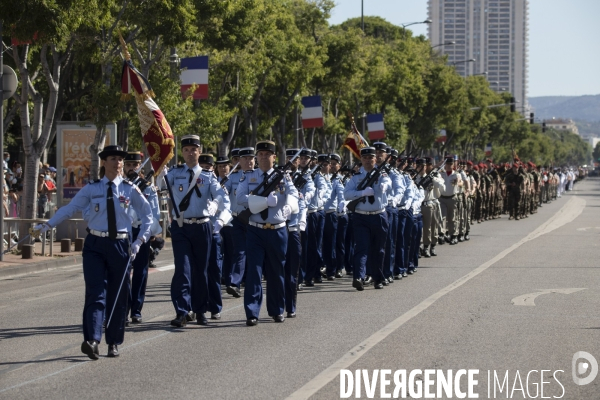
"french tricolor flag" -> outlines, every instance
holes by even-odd
[[[491,156],[492,152],[492,143],[488,143],[485,147],[485,155],[487,156]]]
[[[369,140],[376,140],[385,138],[385,131],[383,119],[383,114],[367,114],[367,127],[369,135]]]
[[[308,96],[302,98],[302,103],[303,107],[302,114],[302,127],[305,129],[310,128],[323,127],[323,115],[321,101],[321,96]]]
[[[196,56],[198,57],[182,58],[180,63],[181,73],[180,77],[181,81],[181,89],[182,97],[185,98],[189,95],[189,91],[192,86],[196,84],[196,88],[192,95],[194,100],[208,99],[208,56]]]
[[[440,130],[438,137],[436,138],[436,142],[446,142],[447,138],[447,134],[445,129],[441,129],[443,130]]]

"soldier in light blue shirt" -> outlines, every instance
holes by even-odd
[[[132,263],[133,271],[131,282],[131,290],[129,298],[131,321],[133,323],[142,323],[142,317],[141,312],[144,304],[148,273],[149,264],[150,242],[153,237],[163,232],[159,222],[160,218],[160,212],[156,188],[152,185],[143,185],[144,187],[142,192],[149,203],[152,211],[153,220],[150,232],[150,239],[142,245],[138,254]],[[135,183],[140,177],[135,171],[140,167],[142,159],[142,153],[138,151],[136,152],[128,152],[124,162],[124,174],[131,182]],[[131,219],[132,227],[132,232],[134,237],[138,235],[142,222],[133,208],[130,207],[127,212]]]
[[[346,211],[346,202],[343,196],[344,188],[345,185],[343,171],[341,171],[341,157],[337,154],[330,154],[330,171],[332,174],[332,178],[338,181],[338,185],[342,195],[341,201],[338,197],[336,214],[337,216],[337,226],[335,248],[336,278],[341,278],[343,275],[343,271],[345,268],[349,272],[349,268],[346,262],[347,257],[346,252],[351,250],[346,246],[347,238],[346,238],[348,231],[349,217]]]
[[[89,207],[87,234],[83,250],[83,271],[86,288],[83,316],[83,325],[84,341],[81,346],[81,351],[91,359],[99,359],[98,343],[101,341],[103,320],[107,320],[105,336],[108,347],[108,357],[119,357],[118,345],[123,344],[127,306],[127,300],[130,290],[129,279],[125,279],[129,269],[129,259],[137,254],[141,246],[149,240],[152,221],[152,212],[149,204],[139,189],[128,181],[121,178],[124,157],[128,154],[119,146],[106,146],[99,156],[106,173],[102,179],[91,182],[80,189],[68,205],[61,207],[47,223],[36,225],[35,231],[43,233],[71,217],[78,211],[83,211]],[[126,212],[132,206],[142,222],[137,237],[132,240],[131,219]]]
[[[382,289],[384,276],[382,270],[385,252],[385,247],[389,226],[385,210],[387,203],[386,193],[392,182],[386,174],[381,174],[374,184],[364,188],[358,186],[375,167],[376,150],[372,147],[366,147],[361,150],[361,161],[363,165],[358,174],[354,175],[348,182],[344,190],[344,196],[347,201],[360,200],[354,211],[352,219],[354,240],[354,259],[353,266],[354,274],[353,287],[360,291],[364,290],[367,262],[371,269],[375,289]]]
[[[331,173],[331,161],[329,153],[319,156],[319,162],[323,163],[322,173],[326,181],[329,188],[329,194],[324,206],[325,220],[322,247],[323,259],[326,269],[327,280],[335,280],[337,270],[336,251],[336,247],[338,224],[338,205],[341,205],[341,210],[344,211],[344,201],[343,186],[340,180],[337,176],[333,177]]]
[[[175,270],[171,284],[171,297],[177,316],[170,324],[177,327],[183,327],[197,315],[199,325],[207,325],[205,314],[208,303],[208,281],[207,274],[210,252],[212,245],[213,229],[219,230],[230,221],[230,209],[229,197],[212,172],[203,171],[198,162],[200,141],[199,137],[195,135],[182,136],[181,145],[185,164],[172,168],[165,177],[170,186],[173,197],[171,204],[176,207],[179,214],[173,209],[173,217],[170,228],[175,262]],[[210,218],[217,214],[217,219],[214,223],[214,229]],[[224,205],[219,208],[219,201]]]
[[[252,193],[263,183],[268,184],[273,177],[278,175],[273,168],[275,160],[275,143],[268,141],[256,143],[256,148],[259,168],[245,174],[238,187],[236,197],[238,203],[244,206],[248,206],[252,214],[249,219],[246,236],[247,262],[244,304],[248,327],[257,325],[263,296],[262,285],[262,274],[266,277],[268,287],[267,310],[269,315],[277,322],[283,322],[285,318],[283,314],[285,307],[285,267],[288,236],[286,221],[297,207],[298,193],[289,175],[285,171],[283,178],[267,196],[259,196],[264,193],[260,189],[257,194]]]
[[[307,227],[308,221],[308,207],[315,195],[316,189],[312,177],[309,172],[310,168],[312,150],[308,149],[302,149],[300,153],[298,169],[292,175],[295,186],[298,188],[300,198],[304,203],[305,207],[304,212],[304,217],[302,220],[303,226],[301,226],[301,240],[302,252],[300,262],[298,277],[298,289],[299,291],[303,290],[307,268],[308,238],[308,231]]]
[[[398,195],[399,201],[397,205],[398,213],[398,223],[396,245],[394,273],[394,279],[398,280],[409,275],[407,273],[408,267],[406,263],[412,230],[414,223],[412,212],[412,203],[414,196],[414,186],[410,174],[402,170],[408,166],[408,157],[403,157],[399,159],[399,168],[401,181],[404,189],[402,193]]]

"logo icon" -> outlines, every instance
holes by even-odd
[[[598,373],[598,363],[594,356],[584,351],[578,351],[573,355],[572,364],[572,375],[574,383],[581,386],[586,385],[592,382],[596,377]],[[589,370],[589,374],[586,378],[580,377],[588,372]]]

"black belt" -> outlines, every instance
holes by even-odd
[[[448,196],[441,195],[440,197],[443,198],[447,199],[451,199],[455,197],[456,197],[456,195]]]

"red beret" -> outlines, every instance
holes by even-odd
[[[478,165],[474,165],[473,168],[474,170],[478,171],[479,170],[479,166]]]
[[[468,164],[466,165],[473,166],[473,162],[469,160],[466,162]]]

